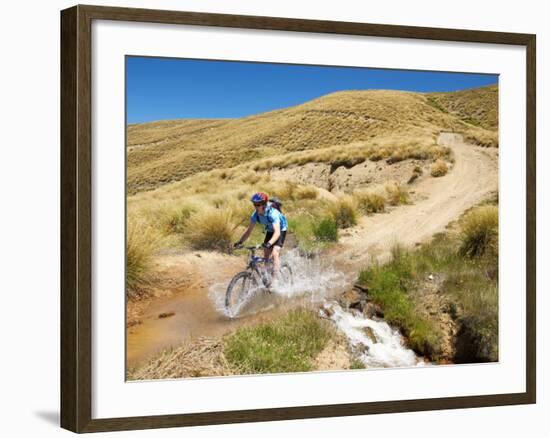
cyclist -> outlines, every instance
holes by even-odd
[[[247,229],[239,240],[233,245],[238,248],[246,241],[253,230],[256,223],[263,224],[266,235],[263,243],[264,253],[264,257],[267,261],[272,254],[274,269],[272,279],[275,279],[280,270],[280,251],[284,244],[288,227],[286,219],[280,210],[280,201],[276,199],[277,203],[268,202],[269,198],[264,192],[257,192],[251,197],[251,201],[255,209],[250,218],[250,222]]]

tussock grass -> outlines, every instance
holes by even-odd
[[[243,374],[300,372],[313,370],[313,359],[320,353],[335,333],[330,323],[317,317],[313,311],[303,308],[298,308],[292,310],[282,318],[278,318],[271,322],[265,323],[255,327],[240,328],[234,333],[225,337],[224,342],[225,355],[230,365],[239,367]]]
[[[299,200],[306,199],[316,199],[318,196],[318,191],[315,187],[311,186],[303,186],[297,188],[295,194],[295,199]]]
[[[498,254],[498,207],[493,205],[484,205],[476,208],[467,213],[461,221],[460,228],[460,238],[461,240],[460,253],[471,258],[482,256],[487,253],[494,254]]]
[[[224,252],[229,251],[234,238],[234,233],[236,226],[234,222],[234,217],[231,211],[214,209],[210,208],[202,211],[194,215],[188,220],[186,229],[185,238],[192,248],[202,250],[216,250]]]
[[[159,236],[155,229],[142,221],[133,220],[129,220],[127,226],[126,253],[126,290],[127,296],[131,297],[134,293],[135,289],[147,281],[150,273],[152,257],[159,244]]]
[[[438,159],[438,160],[434,162],[431,166],[430,171],[431,176],[434,177],[440,177],[446,175],[448,171],[448,166],[446,162],[442,160]]]
[[[489,131],[481,129],[476,129],[470,126],[470,128],[463,130],[465,137],[465,141],[479,146],[486,147],[499,147],[498,131]]]
[[[162,223],[161,227],[164,232],[169,234],[172,233],[184,233],[188,221],[191,216],[196,210],[196,208],[192,206],[186,205],[179,208],[171,209],[169,211],[165,211],[161,219]]]
[[[248,226],[253,209],[251,202],[247,199],[245,200],[231,200],[229,207],[227,207],[230,212],[231,219],[235,226]]]
[[[278,181],[273,181],[268,185],[270,197],[277,197],[282,200],[293,200],[297,199],[297,195],[299,187],[297,183],[291,181],[285,180],[276,180]]]
[[[342,196],[335,202],[330,205],[330,212],[335,222],[339,228],[348,228],[357,224],[359,216],[357,206],[352,196]]]
[[[388,204],[394,206],[402,204],[406,204],[409,203],[409,195],[407,189],[403,186],[394,181],[390,181],[385,184],[386,195],[387,197],[386,199]]]
[[[385,193],[383,193],[379,190],[362,190],[356,191],[353,194],[360,212],[368,215],[385,211],[386,201]]]

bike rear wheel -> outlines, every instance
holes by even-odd
[[[256,278],[248,271],[243,271],[234,276],[228,286],[225,299],[225,307],[230,317],[236,316],[244,303],[246,303],[250,295],[258,286]]]

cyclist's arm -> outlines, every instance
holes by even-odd
[[[251,220],[248,227],[244,233],[239,241],[240,242],[242,243],[246,241],[252,232],[253,230],[255,225],[255,221]]]
[[[269,242],[272,246],[279,238],[281,233],[280,232],[280,222],[274,222],[273,225],[273,235]]]

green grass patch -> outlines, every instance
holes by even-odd
[[[326,242],[338,242],[338,229],[336,221],[332,217],[328,217],[321,220],[318,224],[314,225],[313,229],[314,235],[319,241]]]
[[[408,338],[410,347],[420,354],[437,359],[441,349],[440,340],[441,336],[436,325],[429,320],[424,318],[416,312],[414,303],[409,293],[409,289],[413,289],[413,281],[417,273],[413,258],[407,253],[401,253],[398,257],[394,257],[391,262],[385,265],[374,265],[368,269],[361,272],[359,276],[359,283],[368,285],[370,297],[384,309],[384,318],[389,324],[399,327]]]
[[[364,363],[360,360],[357,358],[353,358],[350,364],[350,369],[365,369],[366,367]]]
[[[296,372],[313,370],[313,360],[323,349],[334,334],[334,330],[327,321],[321,320],[310,310],[299,308],[291,311],[283,317],[255,327],[240,328],[234,333],[224,338],[224,351],[227,359],[231,365],[246,374]]]
[[[311,214],[302,213],[291,217],[287,216],[289,227],[289,233],[292,233],[295,237],[297,246],[302,253],[307,254],[317,253],[333,242],[329,239],[325,239],[330,233],[328,226],[324,226],[322,231],[318,228],[322,220]]]
[[[419,353],[437,360],[441,352],[441,335],[437,323],[437,315],[433,317],[418,311],[418,296],[419,289],[426,286],[426,279],[430,273],[442,279],[438,292],[448,300],[449,307],[453,309],[452,316],[457,320],[460,332],[457,337],[455,361],[464,363],[494,361],[498,360],[498,258],[494,252],[488,251],[483,255],[472,258],[461,251],[461,239],[448,234],[441,234],[434,237],[431,243],[424,245],[415,251],[406,251],[399,247],[394,248],[391,261],[384,265],[375,264],[360,273],[359,283],[369,287],[369,292],[374,301],[383,308],[385,317],[388,323],[399,327],[408,338],[410,347]]]

